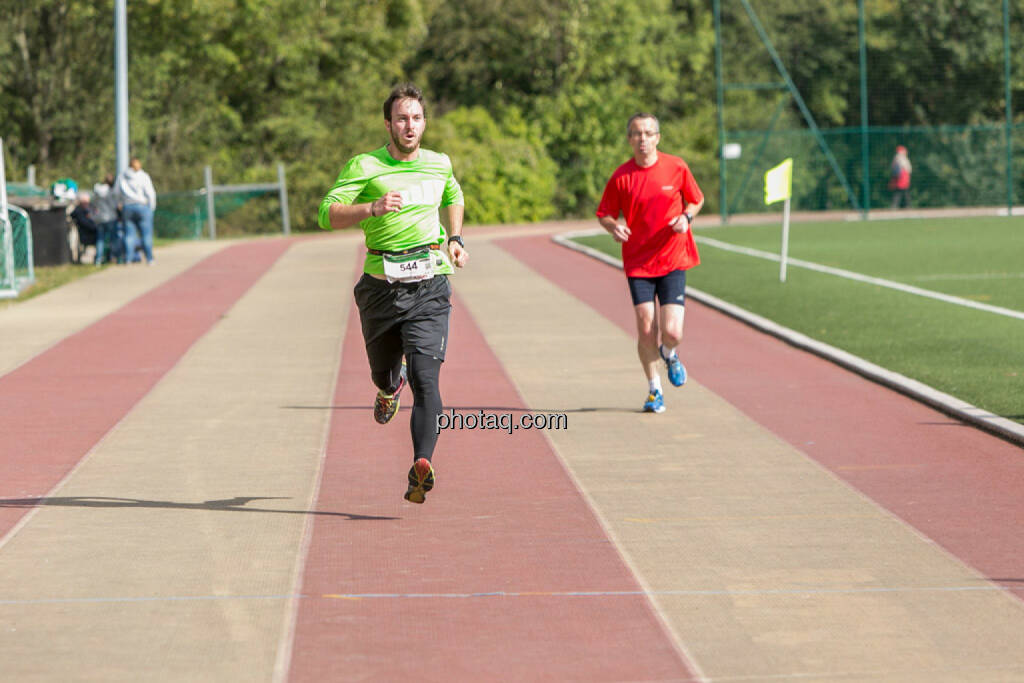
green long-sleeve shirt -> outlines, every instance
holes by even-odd
[[[419,156],[413,161],[400,161],[393,158],[385,146],[371,152],[357,155],[349,161],[319,206],[318,223],[321,228],[330,230],[329,208],[331,204],[339,203],[348,205],[375,201],[390,191],[400,191],[403,201],[402,210],[364,219],[359,225],[364,232],[366,248],[384,251],[398,251],[427,244],[445,244],[446,235],[439,218],[439,207],[464,204],[462,189],[453,174],[451,161],[447,155],[420,148]],[[383,274],[382,256],[368,254],[364,263],[364,273]],[[452,273],[452,265],[445,258],[445,266],[434,271],[440,274]]]

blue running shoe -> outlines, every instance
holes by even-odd
[[[643,408],[643,412],[662,413],[666,409],[664,404],[662,392],[659,390],[655,390],[649,394]]]
[[[671,384],[676,387],[682,386],[687,381],[687,375],[685,367],[681,362],[676,352],[673,352],[671,357],[666,358],[659,348],[659,354],[667,365],[668,377]]]

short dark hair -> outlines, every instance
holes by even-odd
[[[393,102],[404,99],[413,99],[419,102],[424,111],[424,116],[426,116],[426,109],[423,100],[423,95],[419,88],[409,81],[398,85],[394,87],[383,105],[384,120],[391,121]]]
[[[655,122],[656,128],[656,132],[660,133],[660,123],[657,117],[651,113],[643,112],[638,112],[629,118],[627,125],[627,138],[631,132],[631,126],[634,121],[640,119],[651,119]]]

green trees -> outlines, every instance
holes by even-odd
[[[8,178],[23,177],[24,167],[32,163],[47,171],[52,170],[54,179],[86,165],[101,146],[94,137],[103,128],[112,131],[113,76],[108,55],[112,55],[112,17],[103,17],[94,4],[83,0],[23,2],[3,0],[0,24],[0,130],[16,173],[8,172]]]
[[[527,123],[516,108],[506,109],[498,122],[482,107],[453,109],[439,120],[429,124],[425,138],[427,146],[445,151],[452,159],[454,168],[462,186],[466,202],[466,221],[477,224],[484,224],[539,221],[551,217],[554,212],[552,200],[556,190],[556,168],[541,142],[538,127]]]
[[[869,72],[874,86],[870,98],[874,120],[922,125],[967,124],[1001,120],[1003,114],[1003,24],[1000,3],[966,0],[960,1],[941,0],[931,3],[891,3],[891,10],[883,14],[875,13],[869,33],[869,47],[872,58]]]
[[[466,3],[449,3],[439,7],[431,20],[429,34],[440,38],[424,45],[415,62],[430,91],[443,102],[481,106],[492,112],[511,106],[520,108],[528,120],[538,123],[549,155],[557,165],[556,209],[560,215],[590,215],[611,171],[628,157],[624,125],[629,116],[640,110],[656,112],[665,123],[713,106],[710,56],[713,37],[708,13],[697,10],[699,3],[661,0],[582,2],[578,0],[512,0],[500,3],[474,0]],[[677,149],[698,139],[698,134],[687,132],[685,140],[665,140],[666,149]]]
[[[708,197],[708,210],[716,210],[718,173],[712,14],[709,0],[418,0],[155,0],[128,4],[131,143],[162,191],[199,188],[204,165],[213,165],[218,182],[271,181],[277,161],[287,164],[294,227],[313,229],[316,205],[346,159],[386,141],[380,104],[394,83],[414,79],[428,96],[428,145],[450,154],[467,192],[469,222],[528,221],[554,216],[591,216],[607,176],[629,156],[624,121],[639,109],[655,113],[662,121],[662,149],[686,157]],[[35,164],[41,185],[66,175],[90,185],[114,164],[113,20],[110,0],[0,0],[0,133],[7,143],[9,177],[22,178],[27,164]],[[1001,120],[1001,9],[986,0],[942,0],[928,4],[867,0],[871,123],[892,126]],[[860,121],[855,3],[832,0],[750,0],[821,127],[853,126]],[[728,82],[778,82],[774,67],[749,24],[740,0],[722,0]],[[729,130],[764,128],[774,118],[778,91],[729,92],[726,116]],[[782,101],[777,126],[801,125],[791,101]],[[1015,70],[1018,96],[1024,80]],[[1022,18],[1012,15],[1017,36]]]

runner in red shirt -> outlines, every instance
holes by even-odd
[[[704,203],[704,197],[687,165],[681,158],[657,151],[660,135],[658,119],[650,113],[639,113],[631,117],[627,125],[628,139],[633,151],[633,159],[620,166],[608,181],[596,214],[600,223],[622,246],[622,259],[634,306],[638,331],[638,354],[649,383],[649,392],[643,411],[659,413],[665,410],[660,377],[657,368],[659,358],[666,363],[670,382],[677,387],[686,382],[686,372],[676,350],[683,335],[686,270],[699,264],[699,257],[690,226]],[[654,301],[656,297],[659,303],[657,316]]]

